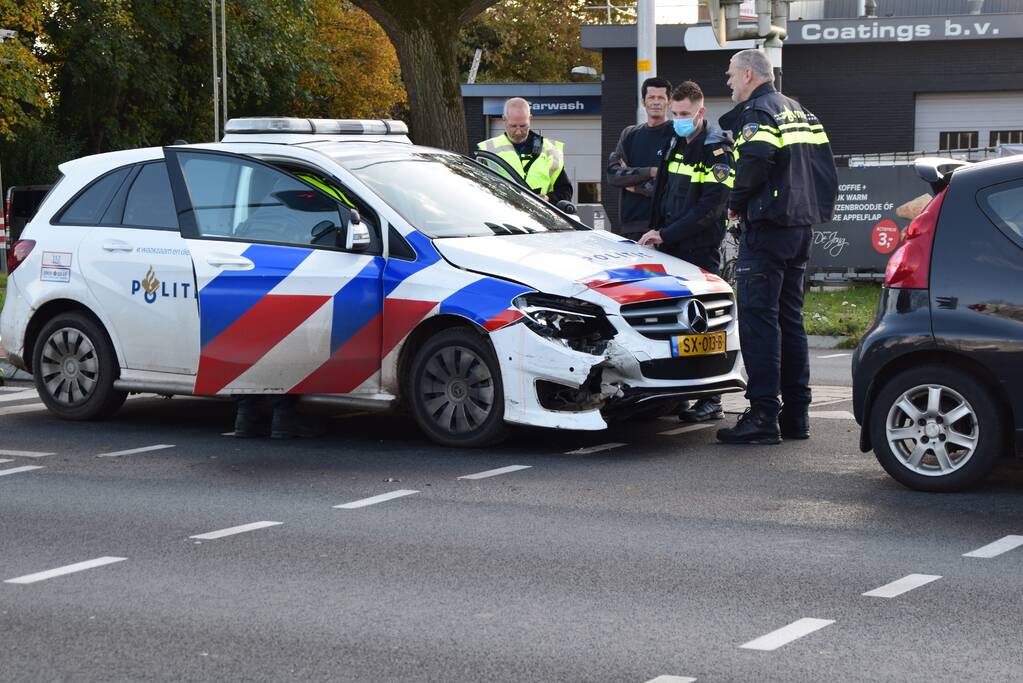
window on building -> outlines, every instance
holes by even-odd
[[[991,131],[989,146],[995,146],[999,144],[1023,144],[1023,130],[1001,130],[999,131]]]
[[[973,149],[979,146],[979,131],[954,131],[952,132],[941,132],[939,138],[939,150]]]
[[[601,182],[579,182],[577,185],[577,191],[578,203],[582,204],[593,203],[601,203]]]

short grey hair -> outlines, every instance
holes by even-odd
[[[775,80],[772,65],[770,61],[762,51],[754,49],[747,49],[736,53],[732,58],[738,67],[744,70],[749,69],[751,70],[755,79],[763,81],[772,82]]]
[[[505,101],[503,111],[503,116],[506,120],[510,110],[520,110],[531,116],[531,107],[528,101],[520,97],[514,97]]]

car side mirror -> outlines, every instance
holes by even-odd
[[[358,211],[350,208],[348,222],[345,232],[345,249],[349,251],[362,251],[370,247],[371,239],[370,231],[362,221]]]
[[[558,209],[567,214],[572,215],[577,215],[577,210],[574,204],[567,200],[560,200],[555,205]]]

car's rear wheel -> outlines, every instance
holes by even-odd
[[[990,472],[1004,444],[1001,414],[989,390],[967,373],[952,367],[929,365],[900,373],[882,388],[873,404],[870,419],[871,438],[878,461],[891,476],[908,487],[925,491],[952,491],[964,489],[979,482]]]
[[[466,329],[448,329],[428,339],[417,351],[412,363],[406,390],[409,404],[417,424],[434,441],[444,446],[477,447],[496,444],[508,434],[504,421],[504,396],[499,364],[486,340],[476,332]]]
[[[115,390],[113,384],[117,375],[118,366],[111,342],[102,327],[89,317],[79,313],[65,313],[54,318],[43,326],[33,350],[33,369],[34,381],[41,398],[50,411],[66,420],[89,420],[107,417],[117,411],[126,399],[128,393]]]

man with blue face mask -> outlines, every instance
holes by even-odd
[[[661,167],[658,171],[650,229],[638,242],[645,246],[654,246],[714,274],[720,271],[720,247],[726,228],[725,214],[728,196],[735,177],[731,140],[723,131],[706,123],[703,91],[696,83],[687,80],[673,90],[670,105],[674,134],[664,154]],[[719,396],[701,400],[679,414],[682,421],[699,422],[724,418]]]

